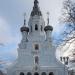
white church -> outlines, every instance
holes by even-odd
[[[38,0],[34,0],[34,4],[33,9],[31,13],[30,18],[28,24],[29,25],[26,25],[26,21],[24,18],[24,24],[21,28],[20,30],[22,34],[22,39],[19,45],[18,50],[18,56],[16,60],[7,70],[7,75],[68,75],[68,68],[57,59],[55,54],[56,52],[56,50],[52,43],[52,37],[51,39],[52,35],[53,27],[49,25],[49,19],[48,17],[48,22],[46,26],[45,23],[45,22],[43,18],[42,14],[38,5]]]

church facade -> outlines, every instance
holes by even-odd
[[[38,0],[34,0],[34,4],[33,9],[31,13],[30,18],[28,23],[28,27],[26,24],[26,20],[24,18],[24,24],[21,28],[20,30],[22,34],[22,39],[20,45],[19,43],[18,53],[18,57],[14,63],[7,69],[7,75],[68,75],[68,70],[66,66],[65,68],[65,64],[64,66],[60,61],[58,61],[55,55],[56,50],[55,49],[55,48],[52,43],[52,39],[51,36],[53,29],[53,27],[49,25],[49,19],[48,17],[48,22],[46,26],[45,23],[45,22],[42,16],[42,14],[38,5]]]

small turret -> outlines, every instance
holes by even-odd
[[[47,13],[48,17],[47,19],[48,23],[47,21],[47,27],[46,25],[44,29],[46,33],[46,40],[50,39],[51,37],[51,32],[53,31],[53,27],[49,25],[49,13]]]
[[[22,32],[22,36],[23,40],[27,41],[27,37],[29,30],[30,29],[26,26],[26,22],[25,15],[24,13],[24,23],[23,27],[21,27],[20,31]]]

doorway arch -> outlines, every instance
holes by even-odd
[[[54,75],[54,73],[52,72],[50,72],[49,75]]]
[[[35,72],[34,75],[39,75],[39,73],[37,72]]]

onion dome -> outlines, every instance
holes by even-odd
[[[46,31],[50,30],[48,31],[53,31],[53,27],[48,25],[49,26],[47,26],[43,29]]]
[[[38,0],[35,0],[34,2],[34,6],[32,12],[31,11],[31,16],[36,16],[34,15],[42,16],[42,14],[38,6]]]
[[[26,13],[24,13],[24,25],[25,26],[21,27],[20,31],[23,32],[24,31],[29,32],[29,28],[27,27],[26,26],[26,18],[25,20]]]
[[[48,31],[53,31],[53,27],[49,25],[49,12],[47,12],[48,17],[47,20],[47,26],[45,26],[44,30],[46,31],[50,30]]]
[[[20,31],[21,30],[22,33],[24,31],[29,32],[29,28],[27,27],[21,27]]]

